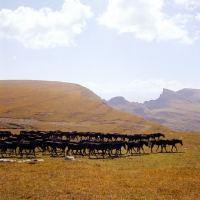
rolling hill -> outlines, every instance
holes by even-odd
[[[122,97],[115,97],[106,102],[107,104],[117,109],[137,115],[145,119],[157,122],[161,124],[177,131],[196,132],[200,130],[200,89],[190,89],[186,88],[176,92],[167,89],[163,89],[163,91],[159,98],[155,100],[145,101],[143,104],[141,103],[130,102]]]
[[[8,80],[6,81],[0,81],[0,129],[11,129],[22,130],[20,129],[48,130],[79,131],[109,132],[111,133],[115,132],[122,133],[138,133],[167,132],[172,131],[172,130],[155,122],[149,121],[135,115],[118,110],[106,105],[105,101],[88,89],[78,84],[58,82],[48,81],[12,80]]]

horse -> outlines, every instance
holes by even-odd
[[[9,155],[10,156],[13,152],[17,157],[17,149],[19,146],[19,142],[15,141],[10,141],[12,142],[8,141],[5,141],[6,149],[7,150],[9,149],[10,150]],[[5,152],[7,153],[7,151]]]
[[[60,149],[60,155],[64,154],[65,157],[65,150],[68,145],[69,141],[65,141],[59,140],[57,141],[52,141],[48,142],[48,147],[50,147],[50,150],[48,149],[52,156],[53,156],[54,152],[55,153],[57,157],[57,154],[58,156],[57,149]]]
[[[115,150],[115,154],[116,156],[118,151],[120,155],[122,154],[121,151],[122,146],[126,151],[126,146],[125,142],[117,141],[113,142],[112,143],[112,150],[114,150],[115,148],[116,152]],[[111,152],[112,154],[112,151]]]
[[[1,157],[4,157],[3,154],[6,154],[7,147],[6,147],[5,143],[1,142],[0,143],[0,149]]]
[[[0,138],[3,139],[8,138],[14,135],[9,131],[0,131]]]
[[[178,151],[177,146],[176,148],[176,144],[181,144],[182,147],[183,143],[182,140],[178,139],[173,139],[171,140],[166,140],[162,145],[162,150],[164,147],[166,152],[167,152],[166,147],[167,145],[172,146],[171,148],[171,152],[173,152],[173,148],[177,149],[175,150]]]
[[[145,154],[143,146],[146,145],[144,146],[149,146],[149,142],[145,141],[131,141],[127,142],[127,147],[128,145],[126,154],[131,153],[132,155],[132,148],[135,152],[136,153],[141,153],[140,150],[141,148],[143,150],[143,154],[144,152]],[[137,148],[137,152],[135,149],[133,148]]]
[[[156,145],[158,146],[156,150],[157,153],[158,150],[160,146],[161,148],[161,152],[163,152],[163,147],[167,153],[167,151],[166,146],[168,145],[172,146],[171,150],[172,152],[173,148],[175,148],[177,152],[178,150],[176,146],[176,144],[181,143],[179,144],[183,145],[182,140],[177,139],[173,139],[171,140],[151,140],[150,144],[151,152],[152,153],[153,151],[152,150],[155,144]]]
[[[92,152],[92,154],[94,153],[97,158],[96,151],[95,151],[96,149],[99,153],[100,150],[103,157],[104,157],[106,153],[107,149],[108,151],[109,156],[111,156],[112,147],[112,143],[108,142],[104,142],[98,143],[91,142],[90,144],[89,142],[87,147],[89,151],[89,159]]]
[[[160,137],[164,137],[165,139],[165,135],[161,133],[152,133],[154,134],[150,134],[152,138],[157,139],[155,138],[160,139]]]
[[[80,155],[84,156],[84,155],[86,151],[87,145],[89,143],[85,142],[79,142],[75,143],[69,143],[68,145],[68,149],[66,153],[68,156],[69,154],[70,150],[72,154],[74,149],[75,151],[76,149],[76,153],[77,155],[79,150],[80,154]]]
[[[155,140],[151,140],[149,145],[151,150],[151,153],[153,153],[153,149],[154,145],[157,145],[156,153],[158,150],[160,146],[161,148],[161,153],[162,151],[162,146],[165,142],[167,140],[159,140],[153,139]]]
[[[31,142],[21,142],[17,145],[19,145],[19,156],[20,154],[22,158],[23,156],[23,152],[25,151],[26,152],[26,156],[28,156],[31,152],[32,151],[34,156],[36,157],[35,150],[36,146],[37,148],[37,143]],[[30,150],[28,152],[25,150]]]

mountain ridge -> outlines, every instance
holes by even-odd
[[[200,89],[185,88],[176,92],[165,88],[163,88],[163,92],[160,95],[160,97],[154,100],[146,101],[144,103],[128,102],[125,98],[121,97],[114,97],[107,102],[107,104],[113,107],[130,113],[135,114],[148,120],[154,121],[178,131],[199,131],[200,129],[199,121],[200,115]],[[120,102],[117,104],[113,104],[113,101]],[[119,100],[123,98],[123,102]]]

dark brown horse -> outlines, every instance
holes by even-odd
[[[35,149],[37,146],[37,144],[33,142],[21,142],[17,145],[19,145],[19,156],[20,154],[22,158],[23,156],[23,154],[26,153],[26,156],[30,155],[32,151],[33,153],[33,154],[36,158]]]
[[[101,151],[101,155],[104,157],[107,151],[108,151],[109,156],[111,156],[112,147],[112,143],[111,142],[107,142],[95,143],[91,142],[93,143],[88,143],[88,146],[87,147],[89,151],[89,156],[90,158],[91,154],[95,154],[96,158],[98,153],[99,155],[99,151]]]
[[[153,152],[153,147],[156,146],[157,146],[156,153],[158,150],[160,146],[161,148],[161,152],[162,150],[162,146],[165,142],[167,140],[157,140],[155,139],[150,141],[150,146],[149,144],[151,151],[152,154]]]
[[[164,137],[165,139],[165,135],[161,133],[154,133],[149,135],[151,135],[151,138],[158,139],[161,137]]]
[[[1,157],[4,157],[3,154],[6,154],[7,147],[6,147],[5,143],[1,142],[0,143],[0,149]]]
[[[131,153],[132,155],[132,150],[134,150],[136,154],[137,153],[141,153],[140,150],[141,148],[143,150],[143,154],[144,152],[145,154],[143,146],[146,145],[144,146],[149,146],[149,143],[146,141],[131,141],[127,142],[127,153]],[[136,147],[137,151],[135,149]]]
[[[166,140],[162,145],[162,150],[164,148],[167,153],[167,151],[166,146],[169,145],[167,146],[171,146],[171,152],[173,152],[173,148],[177,149],[175,150],[178,151],[177,146],[176,148],[176,144],[181,144],[182,147],[183,143],[182,140],[178,139],[173,139],[171,140]]]
[[[121,150],[122,146],[125,150],[126,149],[126,145],[125,142],[121,141],[114,141],[116,142],[112,142],[112,150],[115,150],[115,154],[116,156],[119,151],[120,156],[122,154]]]
[[[85,155],[86,149],[88,145],[88,143],[86,142],[75,142],[77,143],[73,142],[75,143],[69,143],[68,146],[68,151],[67,149],[66,153],[68,156],[71,152],[72,153],[74,154],[74,150],[76,150],[75,154],[79,154],[83,156]]]
[[[177,139],[173,139],[171,140],[152,140],[150,143],[151,152],[153,152],[152,150],[155,144],[156,145],[157,145],[156,153],[158,150],[160,146],[161,148],[161,152],[163,152],[163,147],[167,153],[166,145],[167,147],[167,145],[172,146],[171,150],[172,152],[174,147],[175,148],[177,152],[178,150],[176,146],[177,143],[178,145],[178,143],[182,145],[183,145],[183,144],[182,140]]]

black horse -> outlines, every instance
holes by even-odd
[[[6,147],[5,143],[1,142],[0,143],[0,149],[1,157],[4,157],[3,154],[6,154],[7,147]]]
[[[67,139],[66,141],[62,140],[57,140],[53,141],[47,141],[44,143],[43,144],[43,153],[46,150],[48,150],[52,157],[53,156],[55,155],[58,156],[58,152],[59,150],[61,156],[63,154],[65,157],[65,150],[68,145],[69,141]]]
[[[161,137],[164,137],[165,139],[165,135],[161,133],[154,133],[149,135],[151,135],[151,138],[158,139]]]
[[[11,154],[15,154],[17,157],[17,149],[19,146],[19,142],[15,141],[10,141],[12,142],[8,141],[5,141],[6,149],[7,149],[6,153],[10,156]],[[9,153],[8,151],[9,149]]]
[[[177,139],[173,139],[171,140],[152,140],[150,144],[151,152],[152,153],[153,151],[152,150],[155,144],[156,145],[157,145],[156,153],[158,150],[160,146],[161,148],[161,152],[163,152],[163,147],[167,153],[166,145],[167,147],[167,145],[172,146],[171,150],[172,152],[174,147],[175,148],[177,152],[178,150],[176,146],[177,143],[178,145],[178,143],[182,145],[183,145],[183,144],[182,140]]]
[[[66,153],[68,156],[71,152],[71,154],[79,154],[83,156],[85,155],[87,146],[89,144],[86,142],[73,142],[75,143],[70,142],[68,145],[68,151],[67,149]],[[76,150],[76,152],[74,153],[74,150]]]
[[[153,152],[153,148],[156,144],[157,147],[156,152],[158,151],[159,147],[161,147],[161,153],[162,151],[162,146],[165,142],[167,140],[154,140],[156,139],[150,141],[150,146],[149,144],[151,151],[152,154]]]
[[[122,146],[126,151],[126,146],[125,142],[121,141],[114,141],[116,142],[112,142],[112,150],[116,149],[115,150],[115,154],[116,156],[119,151],[120,156],[122,154],[121,150]]]
[[[141,153],[140,150],[141,148],[143,150],[143,154],[144,152],[145,154],[143,146],[146,145],[144,146],[149,146],[149,142],[145,141],[131,141],[127,142],[127,153],[126,151],[127,154],[130,153],[132,154],[132,150],[134,150],[136,154],[137,153]],[[135,149],[133,148],[137,148],[137,152]]]
[[[173,148],[177,149],[175,150],[178,151],[177,146],[176,148],[176,144],[181,144],[182,147],[183,143],[182,140],[178,139],[173,139],[171,140],[166,140],[162,145],[162,150],[164,148],[167,153],[166,145],[167,147],[167,145],[172,146],[171,148],[171,152],[173,152]]]
[[[33,154],[36,158],[35,149],[37,147],[37,143],[31,142],[20,142],[19,145],[19,156],[20,154],[22,158],[23,156],[23,154],[26,153],[26,156],[30,155],[32,151],[33,153]]]
[[[88,143],[87,149],[89,150],[89,159],[91,155],[91,154],[95,154],[96,158],[98,153],[99,154],[100,154],[99,151],[101,151],[101,155],[103,156],[103,159],[107,151],[108,151],[109,156],[111,156],[112,147],[112,143],[110,142],[104,142],[98,143],[90,142],[92,143]]]

